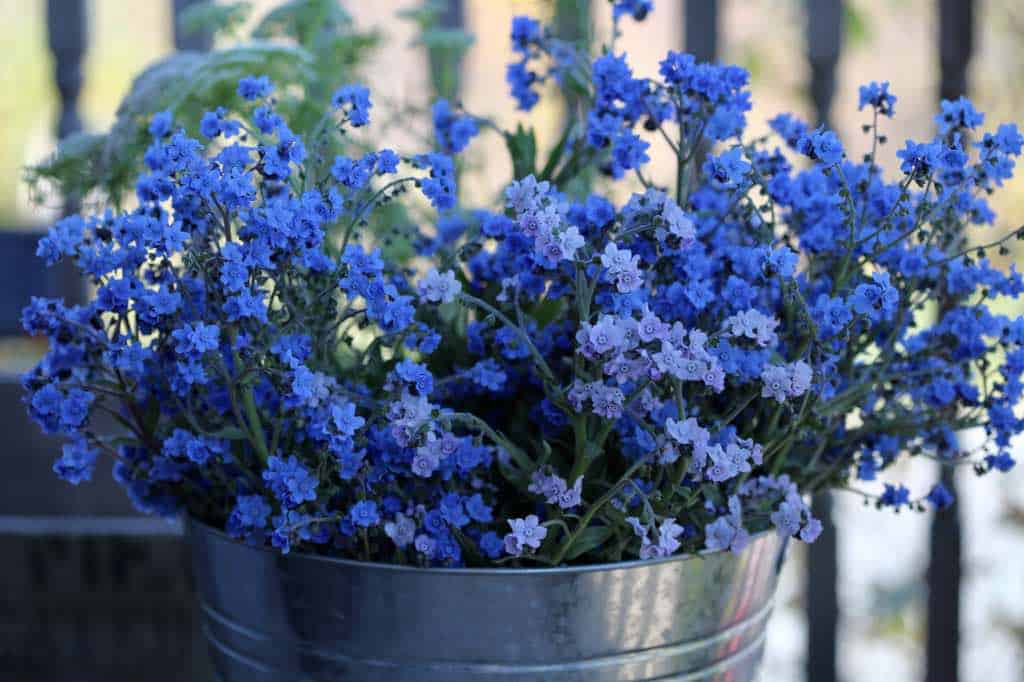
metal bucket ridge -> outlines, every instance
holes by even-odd
[[[745,682],[755,679],[785,544],[774,532],[757,535],[741,555],[722,552],[649,561],[549,569],[425,569],[328,558],[298,553],[282,556],[275,550],[245,546],[208,527],[194,522],[188,528],[204,632],[218,676],[228,682],[310,681],[397,682],[628,682],[646,680]]]

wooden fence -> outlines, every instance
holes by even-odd
[[[0,377],[0,397],[7,447],[2,450],[4,481],[0,504],[0,556],[4,557],[0,598],[0,675],[3,679],[73,681],[145,679],[151,682],[206,679],[205,656],[197,631],[186,552],[177,527],[136,515],[114,483],[105,477],[88,486],[58,488],[49,467],[56,450],[54,441],[41,435],[25,416],[16,377]],[[934,518],[930,549],[926,682],[955,682],[958,667],[961,528],[955,508]],[[837,532],[830,522],[831,502],[827,495],[814,501],[816,511],[829,528],[810,549],[806,580],[809,633],[805,673],[812,682],[836,681],[837,600]],[[81,284],[68,269],[42,270],[32,257],[37,234],[9,230],[0,234],[0,335],[19,334],[20,309],[31,294],[81,298]],[[47,0],[48,41],[55,60],[54,78],[61,100],[56,130],[60,138],[81,128],[76,106],[82,84],[81,65],[87,46],[86,0]],[[843,0],[807,0],[807,57],[811,76],[806,90],[821,122],[827,122],[842,45]],[[937,46],[941,68],[941,98],[954,98],[967,91],[967,66],[973,48],[974,0],[937,0],[940,18]],[[717,57],[720,17],[718,0],[687,0],[682,46],[705,61]],[[567,32],[586,23],[589,0],[557,0],[561,24]],[[208,49],[209,35],[184,36],[175,31],[177,49]],[[456,26],[464,16],[461,0],[451,0],[443,21]],[[175,14],[196,0],[171,0]]]

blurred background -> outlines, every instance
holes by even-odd
[[[44,351],[36,342],[19,336],[19,313],[31,294],[81,296],[81,285],[67,271],[43,271],[33,257],[36,237],[76,199],[53,191],[39,195],[23,181],[23,167],[47,160],[60,138],[77,131],[106,131],[139,70],[177,50],[207,50],[234,43],[232,37],[185,31],[176,19],[191,0],[0,0],[0,121],[0,428],[6,443],[0,451],[0,680],[205,680],[204,653],[194,619],[188,565],[178,526],[139,517],[107,477],[80,488],[68,487],[49,472],[57,450],[25,417],[16,377]],[[812,547],[794,546],[768,634],[764,682],[893,680],[1024,682],[1024,474],[1019,470],[978,481],[969,469],[954,474],[960,502],[947,514],[880,515],[850,495],[815,501],[836,526]],[[887,79],[899,98],[896,119],[883,124],[893,142],[880,153],[882,166],[895,170],[895,152],[905,138],[931,138],[939,98],[968,94],[987,116],[986,129],[1024,116],[1024,3],[1019,0],[655,0],[656,12],[641,25],[626,20],[617,48],[627,52],[636,73],[653,74],[667,49],[687,49],[702,58],[737,63],[751,70],[754,108],[749,117],[751,133],[766,132],[768,117],[789,110],[810,121],[827,121],[841,134],[852,157],[869,150],[856,105],[858,84]],[[445,0],[435,3],[440,30],[425,40],[422,24],[396,13],[421,6],[419,0],[347,0],[354,35],[379,37],[378,46],[361,53],[358,71],[376,98],[400,111],[420,111],[436,92],[459,98],[469,111],[511,129],[518,120],[504,82],[504,66],[511,58],[507,31],[512,15],[523,13],[554,20],[567,37],[610,35],[610,11],[606,0]],[[500,139],[493,135],[470,146],[462,191],[464,200],[489,202],[512,172]],[[994,199],[1000,235],[1024,223],[1024,182],[1017,180]],[[564,114],[559,97],[548,97],[532,115],[541,145],[552,143]],[[940,475],[930,462],[915,461],[888,473],[921,492]],[[426,132],[410,129],[399,114],[388,129],[388,143],[396,148]],[[250,23],[279,3],[272,0],[253,0]],[[459,28],[475,36],[473,43],[460,39]]]

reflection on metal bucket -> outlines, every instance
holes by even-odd
[[[714,553],[652,561],[552,569],[427,569],[366,563],[299,554],[283,556],[273,550],[244,546],[209,528],[193,522],[189,532],[205,634],[217,673],[225,681],[338,680],[357,682],[619,682],[645,680],[747,682],[756,676],[785,543],[771,532],[756,537],[742,554]]]

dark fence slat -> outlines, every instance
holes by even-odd
[[[812,504],[813,513],[823,523],[823,532],[816,542],[809,546],[805,587],[806,610],[809,636],[805,667],[807,679],[816,682],[834,682],[837,678],[837,647],[839,611],[838,594],[838,530],[832,520],[833,501],[831,493],[825,492],[816,496]],[[841,0],[806,0],[806,19],[807,57],[811,73],[808,91],[813,104],[817,123],[827,125],[836,84],[836,72],[843,44],[843,6]]]
[[[843,0],[807,0],[807,56],[811,71],[811,80],[809,90],[819,123],[828,123],[831,104],[835,92],[836,70],[842,49],[843,25]]]
[[[717,60],[719,47],[719,0],[687,0],[685,4],[684,23],[685,34],[684,39],[685,50],[696,57],[698,61],[706,61],[713,62]]]
[[[960,601],[962,578],[962,548],[961,525],[958,504],[934,515],[930,530],[930,544],[927,577],[928,585],[925,682],[955,682],[959,679]],[[938,48],[940,67],[939,95],[941,99],[955,99],[968,93],[967,71],[974,46],[975,0],[937,0],[939,15]],[[942,482],[954,495],[958,493],[952,467],[942,467]]]
[[[834,682],[837,678],[837,647],[839,611],[838,596],[838,533],[832,519],[832,494],[826,492],[815,496],[812,505],[814,516],[822,521],[823,531],[819,538],[808,547],[805,597],[808,633],[808,642],[805,667],[807,680],[815,682]]]
[[[55,81],[60,97],[59,117],[56,129],[58,140],[81,129],[81,121],[78,111],[78,99],[82,85],[81,64],[87,41],[87,26],[84,0],[47,0],[47,21],[48,45],[55,58]]]

